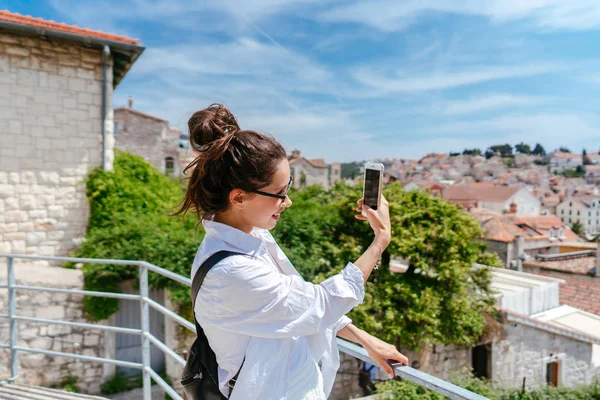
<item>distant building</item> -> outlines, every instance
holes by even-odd
[[[574,169],[579,166],[583,166],[583,158],[581,154],[568,153],[564,153],[559,151],[551,152],[547,157],[552,171],[561,172],[566,169]]]
[[[170,128],[168,122],[162,118],[133,109],[133,99],[129,98],[128,107],[119,107],[114,109],[115,139],[115,148],[141,156],[164,174],[178,177],[181,173],[180,159],[181,139],[182,133],[178,130]]]
[[[540,215],[541,204],[540,200],[528,192],[526,188],[497,186],[489,187],[475,184],[467,186],[452,186],[446,187],[442,193],[442,198],[456,204],[462,205],[466,209],[485,209],[500,213],[513,213],[519,216],[535,216]]]
[[[330,166],[328,166],[324,159],[308,159],[302,156],[299,150],[294,150],[288,158],[292,175],[294,179],[293,187],[300,188],[316,185],[322,186],[323,188],[327,189],[336,182],[341,179],[341,164],[337,163],[332,164],[330,174]]]
[[[587,183],[590,184],[595,185],[599,185],[600,183],[600,165],[589,165],[585,167],[586,172],[585,173],[585,178]]]
[[[594,235],[600,233],[600,196],[587,196],[570,196],[563,199],[556,207],[557,216],[565,223],[572,227],[575,222],[579,222],[582,226],[585,234]]]

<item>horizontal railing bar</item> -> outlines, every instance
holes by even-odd
[[[444,395],[453,400],[486,400],[487,398],[433,376],[407,366],[402,366],[394,369],[396,375],[440,394]],[[375,365],[375,363],[368,355],[365,349],[353,343],[337,338],[339,349],[352,356]]]
[[[0,257],[4,257],[8,258],[19,259],[47,260],[52,261],[72,262],[81,263],[105,264],[116,265],[139,265],[140,261],[132,260],[99,259],[93,258],[77,258],[73,257],[51,256],[38,256],[22,254],[12,254],[0,253]]]
[[[142,334],[149,339],[151,343],[160,349],[160,350],[169,355],[178,362],[181,366],[185,366],[186,361],[174,351],[167,346],[161,341],[149,332],[146,332]]]
[[[141,298],[140,295],[109,292],[93,291],[82,290],[74,289],[69,289],[51,288],[41,287],[22,285],[15,285],[14,288],[18,290],[45,291],[43,292],[63,293],[77,295],[82,295],[98,297],[114,298],[128,300],[138,300]]]
[[[9,315],[7,314],[0,314],[0,318],[9,318]]]
[[[151,271],[176,281],[189,287],[191,287],[191,279],[183,276],[150,263],[143,261],[138,261],[138,265],[147,267]]]
[[[16,320],[43,323],[50,324],[71,326],[84,328],[89,329],[94,329],[131,334],[139,335],[142,334],[141,329],[126,328],[113,326],[108,326],[104,325],[83,323],[58,320],[38,318],[18,316],[12,317]]]
[[[133,260],[100,259],[92,258],[61,257],[57,256],[39,256],[20,254],[12,254],[0,253],[0,257],[18,259],[25,259],[42,260],[68,262],[101,264],[120,265],[144,266],[151,271],[176,281],[189,287],[191,287],[191,279],[173,272],[157,266],[151,263],[145,261]]]
[[[184,400],[180,395],[151,368],[149,367],[148,367],[144,369],[150,374],[150,375],[153,380],[174,400]]]
[[[10,349],[10,344],[0,344],[0,348],[3,348]]]
[[[153,300],[145,296],[142,300],[148,303],[151,307],[165,315],[173,319],[188,329],[195,333],[196,333],[196,329],[195,325],[185,319],[172,311]]]
[[[88,356],[76,354],[59,352],[47,350],[35,349],[18,346],[13,348],[18,351],[25,352],[42,354],[61,357],[79,359],[85,361],[97,362],[104,363],[112,364],[123,367],[139,369],[143,369],[143,365],[140,363],[136,363],[118,360],[115,360],[104,358]]]
[[[6,285],[2,284],[1,286],[0,284],[0,289],[8,289],[8,285]]]

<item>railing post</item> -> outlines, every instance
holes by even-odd
[[[16,349],[17,343],[17,320],[15,319],[16,313],[16,295],[14,286],[16,285],[14,272],[13,257],[7,257],[8,287],[8,294],[9,308],[8,312],[9,318],[10,342],[11,366],[11,372],[12,378],[16,378],[18,375],[18,357]]]
[[[140,293],[141,297],[140,301],[141,307],[142,353],[143,375],[143,400],[151,400],[151,377],[149,371],[151,367],[150,341],[146,335],[150,331],[149,314],[149,306],[145,299],[147,299],[149,295],[148,284],[148,269],[144,264],[140,264]]]

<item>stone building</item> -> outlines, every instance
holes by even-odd
[[[138,40],[16,14],[0,10],[0,253],[29,253],[43,255],[65,255],[77,245],[86,232],[89,211],[83,182],[89,171],[100,166],[109,171],[112,167],[113,156],[112,113],[110,105],[113,91],[143,50]]]
[[[299,150],[294,150],[288,158],[294,182],[293,187],[300,188],[315,185],[319,185],[327,189],[337,181],[341,179],[341,164],[337,163],[331,164],[331,174],[330,169],[324,159],[308,159],[302,156]]]
[[[83,238],[87,229],[89,211],[84,182],[90,171],[96,168],[112,171],[114,142],[113,135],[112,93],[143,50],[138,40],[0,10],[0,253],[47,255],[67,255]],[[98,392],[106,370],[103,366],[64,358],[19,352],[20,382],[42,385],[58,384],[66,376],[78,376],[77,386],[81,391]],[[99,357],[105,356],[105,336],[94,330],[50,324],[22,322],[18,324],[18,345],[44,350],[64,351]],[[17,290],[17,314],[22,316],[85,322],[80,296],[43,292],[28,292]],[[82,271],[15,261],[16,283],[58,288],[83,289]],[[10,351],[0,348],[0,380],[10,377]],[[5,314],[8,309],[6,290],[0,290],[0,313]],[[0,341],[4,343],[7,338],[8,321],[0,318]],[[6,261],[0,258],[0,285],[6,285]]]
[[[128,107],[119,107],[114,109],[115,147],[120,150],[139,155],[152,164],[163,174],[177,176],[181,175],[180,156],[180,131],[169,127],[168,121],[156,116],[142,112],[133,108],[133,98],[129,97]]]
[[[556,207],[556,215],[565,223],[572,227],[577,222],[582,226],[584,234],[593,235],[600,233],[600,196],[596,195],[566,196]]]

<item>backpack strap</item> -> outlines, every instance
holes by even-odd
[[[217,263],[230,256],[237,255],[245,255],[242,253],[232,252],[223,250],[215,253],[210,256],[201,264],[192,280],[191,292],[192,304],[192,310],[198,338],[202,340],[209,348],[208,341],[204,332],[197,320],[195,314],[195,306],[198,293],[207,274]],[[228,383],[231,391],[232,390],[238,377],[245,360],[245,356],[240,369],[237,373]],[[218,382],[215,383],[218,388]],[[213,352],[211,348],[209,352]],[[212,379],[216,380],[216,376]]]

